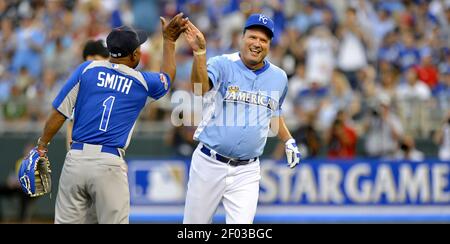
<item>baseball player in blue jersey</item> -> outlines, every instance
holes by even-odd
[[[110,56],[109,61],[87,61],[80,65],[67,81],[53,103],[53,111],[46,123],[43,133],[38,142],[38,150],[46,151],[49,142],[74,110],[74,121],[71,150],[67,153],[59,184],[55,210],[55,223],[129,223],[129,190],[127,178],[127,167],[123,158],[125,150],[129,144],[135,123],[140,112],[148,100],[157,100],[167,93],[176,73],[175,58],[175,43],[179,36],[186,28],[187,19],[183,19],[181,12],[168,23],[161,17],[164,42],[163,47],[163,61],[160,73],[142,72],[134,70],[140,62],[140,45],[148,39],[146,33],[124,26],[113,30],[108,36],[106,41]]]
[[[101,40],[88,40],[84,46],[82,55],[83,57],[83,61],[106,60],[109,58],[109,52],[104,44],[105,43]],[[66,135],[66,146],[69,151],[71,148],[72,137],[72,133],[73,125],[72,119],[71,117],[67,124]]]
[[[252,14],[246,22],[239,52],[231,54],[214,57],[206,61],[206,43],[203,35],[190,21],[185,33],[186,39],[195,53],[191,77],[194,93],[198,95],[204,94],[203,119],[197,129],[194,138],[200,142],[192,157],[183,223],[198,224],[210,223],[218,206],[222,201],[226,214],[226,223],[241,224],[252,223],[256,212],[258,197],[260,176],[259,157],[263,152],[270,126],[272,130],[278,128],[278,137],[285,142],[288,164],[292,168],[299,164],[300,154],[295,142],[289,132],[281,115],[281,106],[287,92],[287,77],[285,72],[266,59],[274,32],[274,24],[271,19],[261,14]]]

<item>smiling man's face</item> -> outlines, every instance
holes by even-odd
[[[269,52],[271,40],[264,28],[257,27],[255,28],[251,28],[246,30],[243,36],[242,40],[240,54],[241,52],[241,58],[246,66],[252,69],[258,69],[264,66],[263,61]]]

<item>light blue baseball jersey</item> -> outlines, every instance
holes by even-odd
[[[265,60],[265,66],[257,71],[252,71],[245,66],[237,52],[208,59],[207,69],[209,78],[213,84],[212,90],[206,94],[203,112],[203,119],[195,133],[194,138],[220,154],[232,158],[244,160],[260,156],[263,152],[267,139],[271,117],[280,116],[281,107],[287,92],[287,75],[283,70]]]
[[[73,141],[121,148],[125,149],[128,145],[138,116],[148,100],[157,100],[168,92],[170,85],[170,80],[167,74],[137,71],[125,65],[111,63],[107,61],[89,61],[80,65],[68,80],[53,102],[53,107],[69,119],[74,108]]]

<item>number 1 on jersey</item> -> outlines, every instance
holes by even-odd
[[[103,102],[103,106],[104,108],[102,117],[100,125],[99,130],[106,132],[107,130],[108,125],[112,109],[112,108],[114,104],[115,98],[114,96],[110,96]]]

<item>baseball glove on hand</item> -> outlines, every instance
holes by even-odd
[[[28,156],[24,158],[21,164],[18,175],[22,190],[26,193],[31,197],[41,196],[51,191],[51,176],[50,163],[46,155],[46,151],[38,150],[36,146],[29,152]]]

